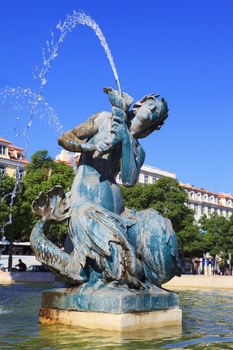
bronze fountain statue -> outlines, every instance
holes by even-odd
[[[47,265],[68,284],[63,288],[57,288],[43,293],[40,315],[41,322],[57,322],[66,323],[66,317],[60,312],[78,312],[77,322],[73,315],[68,324],[79,324],[90,327],[107,328],[106,322],[101,326],[101,319],[98,318],[97,326],[80,321],[80,312],[87,312],[128,315],[132,316],[132,323],[135,324],[135,312],[140,313],[143,320],[138,327],[152,327],[154,321],[149,323],[144,312],[157,312],[163,310],[175,313],[170,322],[180,322],[181,314],[178,304],[178,296],[161,288],[161,285],[180,273],[178,257],[177,239],[170,220],[164,217],[154,209],[140,211],[124,208],[121,192],[115,178],[120,172],[123,186],[132,186],[136,183],[145,157],[144,151],[138,140],[161,128],[168,114],[167,102],[156,94],[146,95],[130,109],[132,98],[128,95],[106,87],[103,91],[108,95],[112,108],[112,112],[102,112],[94,114],[85,122],[71,130],[64,133],[59,139],[58,143],[68,151],[81,153],[76,175],[70,192],[65,193],[59,184],[46,193],[41,193],[32,205],[33,211],[42,217],[35,226],[31,234],[31,244],[38,260]],[[46,238],[44,231],[52,221],[59,222],[67,220],[69,227],[64,251],[59,248]],[[114,323],[111,329],[121,329],[126,326],[117,327]]]

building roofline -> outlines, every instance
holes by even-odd
[[[226,209],[228,211],[232,211],[233,213],[233,207],[227,206],[223,204],[219,203],[214,203],[201,200],[198,200],[190,198],[187,200],[192,204],[203,205],[207,207],[223,209]]]
[[[220,193],[210,191],[208,190],[204,190],[206,189],[196,187],[191,185],[180,183],[179,184],[180,186],[184,188],[189,189],[200,192],[205,193],[207,194],[217,196],[215,197],[226,198],[233,199],[233,195],[229,194],[227,194],[219,192]]]
[[[23,152],[23,148],[18,146],[16,146],[12,144],[10,144],[9,147],[9,149],[22,150]]]
[[[153,173],[156,174],[163,176],[171,177],[172,178],[177,179],[176,173],[165,170],[158,168],[157,168],[146,164],[142,165],[140,172],[141,171],[143,173],[149,173],[147,174],[153,176]]]
[[[1,137],[0,138],[0,142],[3,142],[7,144],[13,144],[11,142]]]
[[[29,164],[30,162],[28,160],[24,159],[17,159],[5,158],[0,156],[0,162],[1,162],[5,163],[4,162],[8,164],[14,163],[14,162],[18,163]]]

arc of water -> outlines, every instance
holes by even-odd
[[[120,83],[116,67],[112,56],[111,51],[105,38],[98,24],[94,20],[94,19],[87,15],[82,11],[79,12],[74,10],[72,14],[67,16],[63,24],[60,20],[56,27],[59,31],[60,29],[60,34],[57,40],[56,40],[53,32],[51,40],[46,42],[47,48],[42,50],[43,62],[43,67],[39,70],[37,66],[34,74],[35,77],[40,79],[41,83],[40,91],[43,89],[47,82],[47,76],[52,66],[53,61],[57,58],[60,48],[66,37],[68,33],[72,31],[78,24],[85,25],[93,29],[95,33],[99,39],[101,44],[104,49],[112,69],[117,85],[119,93],[121,93]]]
[[[60,32],[60,34],[56,40],[53,32],[50,33],[52,37],[50,41],[46,41],[46,48],[42,48],[42,68],[35,67],[34,72],[34,77],[40,79],[40,83],[41,82],[38,96],[42,98],[42,92],[44,88],[47,83],[47,79],[48,75],[53,63],[56,59],[59,53],[59,51],[67,35],[78,25],[85,25],[93,29],[96,35],[99,39],[102,46],[103,47],[108,59],[114,75],[116,81],[119,94],[121,94],[121,88],[119,79],[117,71],[112,54],[105,37],[99,26],[94,19],[87,15],[82,11],[79,12],[74,10],[71,15],[67,15],[63,23],[60,20],[56,27]],[[74,160],[75,154],[71,158],[71,163],[75,173],[76,167]]]

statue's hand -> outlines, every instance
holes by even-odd
[[[109,153],[113,146],[117,145],[120,142],[124,143],[130,138],[128,128],[125,121],[125,114],[120,108],[114,107],[113,108],[114,112],[118,113],[117,114],[113,114],[112,119],[112,124],[110,132],[111,132],[112,136],[109,140],[104,140],[92,146],[95,148],[95,152],[93,153],[93,157],[96,158],[101,156],[104,154]]]
[[[82,144],[81,147],[82,151],[85,152],[92,152],[96,150],[96,145],[88,143],[89,142],[86,142]]]
[[[96,158],[102,156],[104,154],[108,153],[112,147],[112,142],[104,141],[101,142],[95,145],[95,152],[93,154],[93,158]]]
[[[105,87],[104,90],[104,92],[108,94],[109,100],[113,107],[117,107],[121,109],[125,112],[127,112],[133,100],[133,98],[127,94],[125,93],[119,94],[119,92],[109,87]]]
[[[118,109],[117,113],[115,114],[113,114],[112,121],[111,133],[115,135],[112,142],[113,144],[114,145],[120,141],[124,143],[124,142],[128,140],[129,134],[129,133],[125,120],[125,115],[123,115],[124,112],[118,108],[114,108],[116,113],[116,109]],[[121,113],[118,112],[121,111]]]

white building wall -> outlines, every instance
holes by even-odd
[[[195,220],[198,222],[204,213],[208,218],[212,214],[217,213],[220,217],[220,215],[226,218],[228,218],[232,215],[233,211],[233,198],[230,194],[216,193],[212,192],[202,189],[196,188],[193,186],[188,185],[180,184],[182,188],[183,188],[187,191],[189,199],[188,206],[195,211]]]

